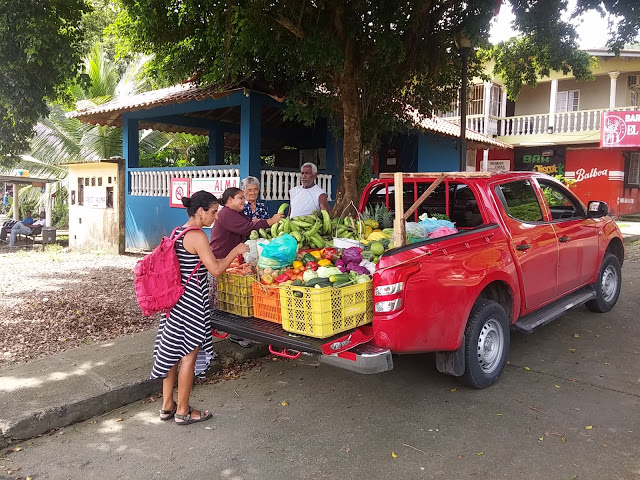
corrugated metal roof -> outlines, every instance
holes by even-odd
[[[161,106],[184,103],[192,100],[219,99],[246,88],[238,88],[222,91],[217,87],[211,86],[202,87],[187,83],[166,88],[142,93],[133,96],[116,99],[101,105],[68,113],[67,117],[80,119],[83,123],[122,127],[122,115],[126,112],[146,110]],[[415,112],[409,114],[413,120],[414,125],[418,128],[452,137],[460,137],[460,127],[456,124],[438,117],[427,117]],[[195,127],[174,126],[155,122],[151,118],[139,122],[140,128],[147,128],[160,131],[181,132],[206,135],[209,130],[205,127],[199,129]],[[467,128],[466,137],[472,147],[485,148],[489,146],[511,150],[512,146],[496,140]],[[271,94],[270,97],[282,102],[283,98]],[[220,112],[227,117],[231,114]],[[216,118],[221,121],[227,118]]]
[[[420,114],[416,110],[407,112],[413,121],[413,124],[417,127],[428,131],[435,132],[455,138],[460,138],[460,127],[459,125],[439,117],[428,117]],[[513,146],[499,141],[467,128],[465,135],[468,142],[475,143],[479,147],[488,145],[494,147],[504,149],[513,149]]]

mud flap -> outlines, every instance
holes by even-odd
[[[436,353],[436,366],[438,371],[442,373],[454,376],[462,376],[465,371],[465,349],[466,341],[465,336],[463,336],[461,345],[456,351],[444,351]]]

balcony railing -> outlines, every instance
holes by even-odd
[[[623,111],[638,110],[640,107],[630,106],[628,107],[619,107],[612,109],[606,108],[565,112],[560,112],[553,114],[554,120],[554,127],[550,128],[550,115],[545,113],[505,117],[499,117],[489,116],[489,122],[485,131],[485,115],[469,115],[466,122],[467,128],[489,136],[526,136],[550,133],[595,132],[599,131],[603,111]],[[445,119],[459,125],[460,117],[449,117]]]
[[[478,115],[467,115],[466,120],[466,127],[471,130],[490,136],[498,135],[498,130],[499,118],[494,116],[489,116],[486,133],[485,130],[485,116],[482,114]],[[459,125],[460,121],[460,117],[446,117],[445,119],[451,122]]]

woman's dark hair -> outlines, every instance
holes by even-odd
[[[219,203],[217,198],[212,194],[203,190],[196,192],[189,197],[182,197],[181,201],[186,208],[189,216],[193,217],[199,208],[202,207],[206,211],[214,205]]]
[[[235,196],[238,192],[242,192],[243,191],[239,188],[233,187],[229,187],[223,192],[222,199],[222,205],[225,206],[228,200],[229,199],[235,197]]]

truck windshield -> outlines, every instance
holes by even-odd
[[[418,217],[426,212],[432,218],[435,214],[448,215],[458,228],[472,228],[480,225],[484,222],[474,194],[468,185],[459,183],[442,182],[417,209],[411,221],[419,221]],[[394,209],[395,199],[395,189],[393,184],[384,183],[373,187],[369,194],[367,201],[368,208],[373,208],[377,205],[383,205],[390,209]],[[405,211],[430,187],[432,182],[405,182],[403,186],[403,207]]]

